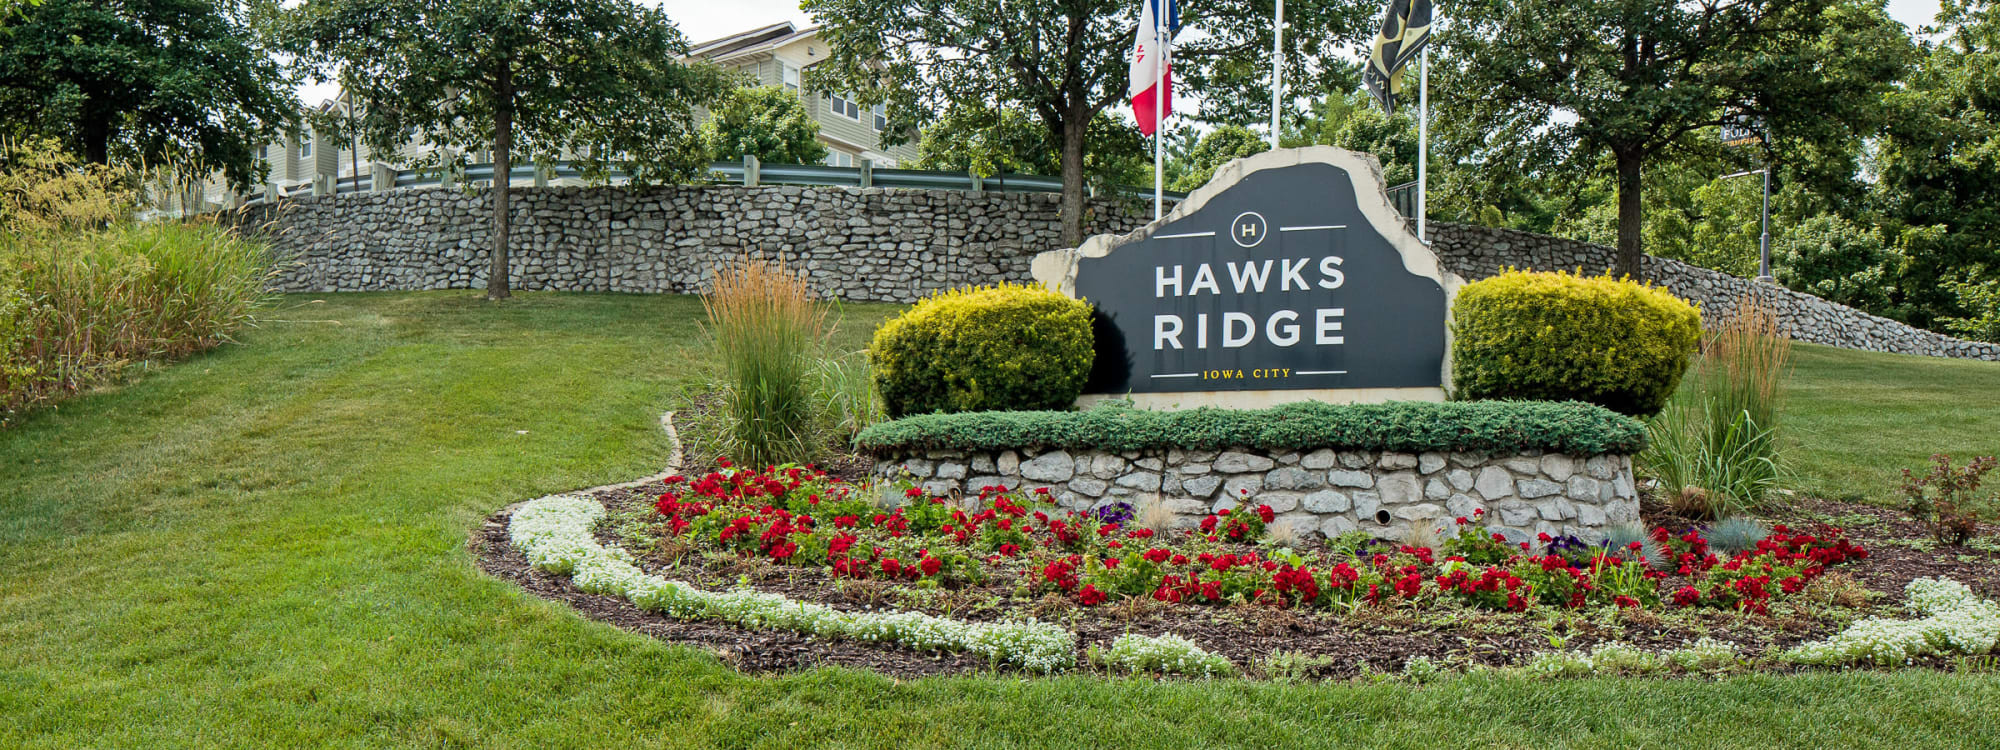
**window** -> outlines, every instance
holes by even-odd
[[[830,96],[830,107],[832,112],[839,114],[858,121],[860,117],[860,108],[857,104],[845,95],[835,94]]]
[[[826,165],[836,167],[850,167],[854,166],[854,159],[852,155],[843,152],[830,150],[826,160]]]
[[[886,114],[885,105],[881,104],[873,105],[872,111],[873,115],[873,128],[878,132],[886,129]]]
[[[268,146],[260,146],[258,150],[258,159],[266,159],[268,156]]]
[[[301,135],[299,154],[301,158],[311,157],[313,149],[313,135],[309,130]]]
[[[796,93],[800,90],[800,73],[799,69],[790,65],[780,62],[783,87],[788,91]]]

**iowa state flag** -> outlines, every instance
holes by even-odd
[[[1162,122],[1172,112],[1172,91],[1171,66],[1166,49],[1178,29],[1178,9],[1175,0],[1144,0],[1130,66],[1128,93],[1140,131],[1147,136],[1154,135],[1156,120]]]

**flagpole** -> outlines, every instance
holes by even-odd
[[[1419,190],[1417,198],[1417,232],[1421,241],[1427,244],[1431,243],[1426,230],[1427,216],[1428,77],[1428,46],[1426,44],[1420,55],[1420,137],[1417,169]]]
[[[1270,145],[1273,150],[1279,148],[1280,124],[1280,105],[1282,93],[1282,70],[1281,41],[1284,24],[1284,0],[1276,0],[1274,25],[1271,126]]]
[[[1170,43],[1163,38],[1161,12],[1166,8],[1156,6],[1153,13],[1154,27],[1154,39],[1161,47],[1156,59],[1154,97],[1155,119],[1154,123],[1155,159],[1154,221],[1158,221],[1162,214],[1163,190],[1163,123],[1165,103],[1164,76],[1168,59],[1166,50]]]

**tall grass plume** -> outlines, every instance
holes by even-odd
[[[1784,481],[1780,462],[1779,427],[1792,345],[1770,306],[1754,298],[1746,298],[1722,325],[1705,335],[1701,353],[1684,383],[1662,412],[1649,421],[1649,447],[1640,455],[1640,464],[1660,482],[1668,503],[1679,512],[1696,517],[1722,519],[1763,503]]]
[[[806,280],[780,263],[748,259],[715,270],[713,284],[703,299],[710,331],[724,365],[723,399],[727,450],[737,461],[756,466],[809,459],[822,449],[815,425],[823,413],[818,402],[820,360],[829,331],[826,304],[816,301]]]

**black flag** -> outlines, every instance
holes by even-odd
[[[1402,92],[1401,72],[1407,63],[1419,54],[1427,43],[1433,15],[1432,0],[1389,0],[1378,36],[1373,45],[1363,75],[1363,82],[1388,113],[1394,112],[1398,95]]]

